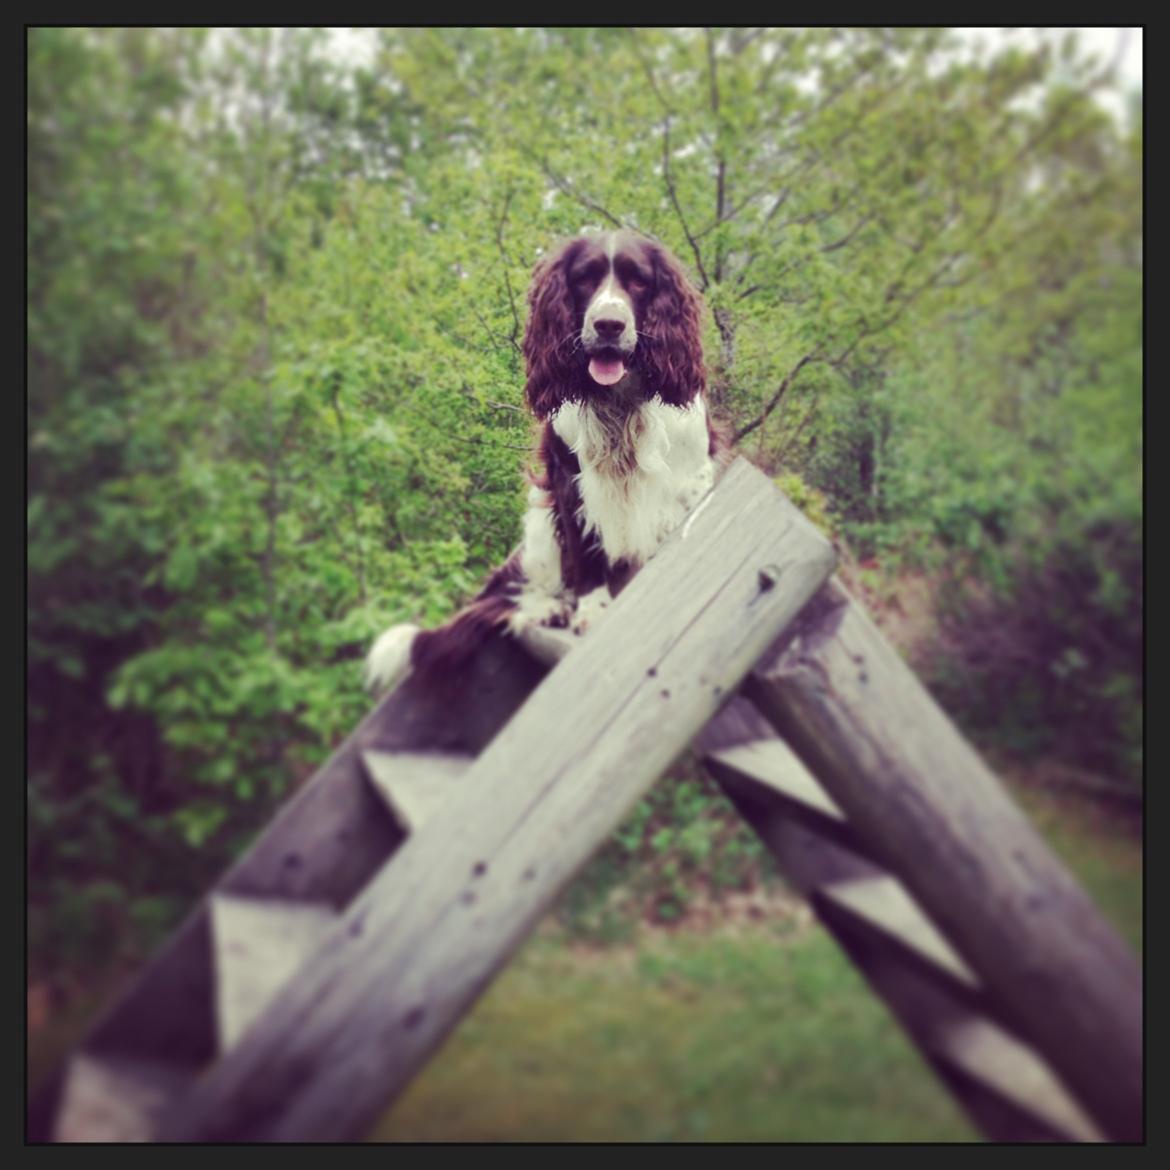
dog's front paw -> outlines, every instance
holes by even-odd
[[[572,632],[579,635],[598,623],[612,601],[608,588],[603,586],[582,597],[578,603],[571,625]]]
[[[562,598],[541,594],[522,594],[513,613],[509,619],[509,625],[513,633],[518,633],[535,626],[563,628],[569,624],[572,612],[569,603]]]

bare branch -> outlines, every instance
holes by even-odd
[[[870,214],[862,217],[858,222],[847,234],[831,244],[824,246],[819,250],[823,253],[827,253],[835,251],[847,245],[853,240],[861,229],[871,222],[874,217]]]
[[[754,41],[766,30],[763,28],[757,28],[750,31],[745,29],[741,29],[733,31],[730,41],[730,46],[734,55],[738,56]],[[741,37],[736,35],[736,32],[748,34]]]
[[[712,112],[717,116],[719,112],[719,95],[717,83],[715,45],[710,28],[705,28],[704,33],[706,41],[709,72],[709,82]]]
[[[645,57],[637,32],[631,28],[630,32],[633,49],[646,75],[651,88],[659,102],[666,116],[672,116],[674,111],[670,104],[663,95],[659,87],[651,65]]]
[[[782,464],[788,453],[793,447],[808,423],[812,418],[820,403],[820,394],[814,394],[810,403],[796,427],[785,441],[783,446],[775,455],[776,463]]]
[[[717,148],[716,153],[717,163],[715,220],[717,224],[724,222],[726,198],[726,160],[723,153],[722,134],[720,130],[720,100],[714,39],[709,28],[705,30],[707,49],[711,103],[711,109],[714,116]],[[722,248],[717,240],[715,252],[715,280],[718,284],[722,279],[723,259]]]
[[[680,204],[670,170],[670,154],[669,143],[670,119],[668,116],[663,123],[663,172],[672,204],[692,251],[701,280],[700,291],[705,291],[709,286],[710,282],[703,264],[701,252],[695,239],[690,230]]]
[[[493,449],[508,449],[522,451],[531,453],[533,447],[529,444],[520,445],[502,442],[488,442],[483,440],[465,436],[461,436],[448,431],[446,436],[469,445],[481,446]]]
[[[737,443],[764,423],[777,407],[803,368],[812,362],[822,360],[816,352],[810,352],[802,357],[786,375],[764,409],[753,421],[741,428],[735,433],[733,441]]]
[[[546,176],[565,194],[577,202],[602,216],[617,228],[629,228],[628,224],[608,210],[594,199],[577,189],[565,178],[554,171],[547,159],[541,156],[521,142],[517,142],[518,148],[538,165]]]
[[[489,343],[493,349],[498,350],[500,347],[497,342],[498,334],[490,326],[477,306],[472,305],[472,312],[489,338]],[[447,332],[452,336],[457,336],[452,332],[443,328],[443,332]]]
[[[503,264],[503,273],[513,324],[509,339],[512,348],[518,357],[522,357],[521,347],[519,343],[520,321],[509,272],[509,262],[504,243],[503,232],[514,190],[509,187],[499,221],[496,227],[496,237],[497,245]]]
[[[524,408],[510,404],[497,402],[490,400],[481,400],[465,381],[460,388],[464,396],[471,402],[478,406],[486,406],[492,409],[512,412],[527,416],[527,412]]]
[[[719,222],[729,222],[735,219],[742,210],[758,197],[766,193],[774,184],[774,178],[769,177],[769,179],[755,188],[737,204],[729,210],[725,211],[722,220],[713,220],[706,226],[694,234],[696,240],[701,239],[719,226]]]

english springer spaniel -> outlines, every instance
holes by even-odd
[[[727,444],[707,413],[700,329],[701,300],[676,261],[660,244],[627,231],[574,238],[537,264],[528,297],[530,312],[522,347],[527,369],[526,398],[542,428],[538,452],[542,470],[533,476],[520,546],[490,578],[478,596],[445,626],[428,632],[407,624],[393,627],[378,637],[367,658],[367,684],[378,689],[392,686],[411,666],[421,675],[456,672],[488,637],[518,633],[530,625],[569,626],[582,633],[708,490],[726,461]]]

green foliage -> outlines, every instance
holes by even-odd
[[[953,606],[940,686],[972,722],[1029,747],[1085,752],[1102,767],[1137,769],[1140,748],[1141,102],[1120,127],[1094,101],[1107,79],[1072,48],[1057,58],[1047,44],[972,56],[941,29],[413,29],[372,33],[373,64],[348,65],[331,52],[328,30],[43,29],[28,33],[28,582],[30,863],[39,955],[48,963],[86,935],[81,919],[132,935],[199,891],[365,711],[358,666],[369,640],[391,621],[441,622],[516,542],[530,429],[522,406],[524,293],[534,260],[561,235],[621,223],[657,235],[685,261],[706,296],[711,400],[811,518],[891,574],[911,563],[947,577]],[[690,780],[651,798],[613,843],[613,888],[637,857],[659,917],[682,916],[696,873],[716,886],[745,880],[752,863]]]
[[[558,903],[557,918],[573,937],[606,944],[628,938],[642,919],[670,925],[684,919],[693,901],[700,895],[718,899],[730,890],[751,888],[761,877],[774,875],[773,861],[720,790],[696,761],[687,756],[631,811],[606,846],[583,871]]]

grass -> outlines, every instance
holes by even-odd
[[[541,935],[527,945],[436,1058],[370,1135],[374,1141],[966,1141],[975,1135],[826,934],[814,928],[787,939],[759,926],[749,932],[658,935],[635,946],[578,953],[561,937]]]
[[[1143,946],[1143,921],[1142,854],[1140,821],[1136,816],[1111,813],[1088,799],[1015,786],[1012,792],[1033,823],[1090,894],[1100,909],[1139,955]]]
[[[968,1141],[976,1136],[864,983],[823,932],[761,889],[748,895],[763,915],[727,926],[725,914],[688,915],[679,928],[649,930],[632,921],[589,932],[588,947],[550,916],[399,1101],[375,1126],[370,1140],[385,1141]],[[1029,815],[1131,944],[1141,949],[1142,875],[1140,833],[1089,802],[1026,787],[1013,786]],[[77,1041],[124,973],[124,967],[98,978],[92,973],[66,1001],[38,1015],[27,1052],[30,1087]]]
[[[548,928],[530,940],[436,1057],[369,1135],[372,1141],[575,1141],[962,1142],[977,1136],[858,975],[822,930],[772,921],[745,928],[698,933],[641,931],[633,944],[584,948]],[[1089,802],[1013,783],[1013,792],[1038,828],[1121,932],[1140,953],[1142,937],[1142,870],[1140,832]]]

